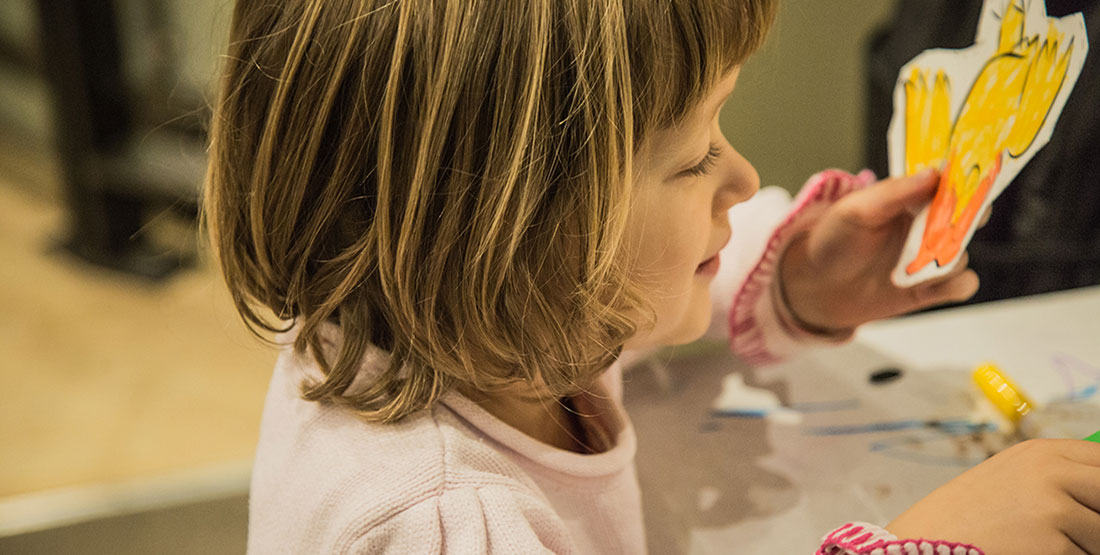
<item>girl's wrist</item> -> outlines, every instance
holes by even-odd
[[[850,328],[840,328],[821,323],[825,318],[814,315],[806,316],[806,307],[802,302],[797,309],[792,302],[792,290],[803,290],[799,282],[807,275],[806,252],[807,232],[803,231],[791,239],[779,258],[774,287],[777,307],[783,320],[803,331],[814,335],[831,338],[835,337],[846,338],[854,331]]]

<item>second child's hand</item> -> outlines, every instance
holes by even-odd
[[[932,199],[938,183],[939,173],[928,170],[912,176],[885,180],[869,187],[849,194],[832,205],[815,225],[791,242],[782,256],[778,276],[790,309],[797,319],[812,327],[825,330],[847,330],[868,322],[946,303],[963,301],[976,294],[979,284],[978,275],[967,267],[968,258],[965,254],[955,270],[943,277],[908,288],[899,288],[892,283],[890,276],[897,263],[915,213]]]

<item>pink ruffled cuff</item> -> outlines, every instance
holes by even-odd
[[[748,274],[734,298],[729,315],[731,337],[730,348],[749,364],[762,365],[779,361],[808,345],[844,342],[851,337],[851,330],[829,333],[823,333],[803,327],[786,306],[775,283],[779,258],[792,239],[818,221],[829,206],[849,193],[875,183],[875,175],[869,169],[855,175],[839,170],[824,170],[809,179],[794,202],[794,207],[775,229],[762,256]]]
[[[853,522],[844,525],[826,535],[823,539],[823,543],[814,555],[985,555],[981,549],[969,544],[923,539],[907,539],[901,540],[881,527],[861,522]]]

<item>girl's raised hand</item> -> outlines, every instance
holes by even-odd
[[[1043,439],[1020,443],[998,454],[937,489],[886,526],[887,530],[902,539],[933,538],[972,544],[990,555],[1020,555],[1049,554],[1100,555],[1100,444],[1075,440],[1055,440]]]
[[[780,286],[792,312],[806,327],[832,331],[849,329],[870,321],[950,302],[958,302],[970,298],[978,290],[978,277],[967,265],[966,254],[956,270],[946,276],[908,288],[898,288],[891,282],[890,275],[897,262],[915,213],[933,198],[940,175],[931,169],[912,176],[890,179],[849,194],[835,203],[812,228],[791,241],[781,260],[779,271]]]

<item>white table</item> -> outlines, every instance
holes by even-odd
[[[840,348],[815,350],[787,363],[763,369],[749,368],[726,353],[722,345],[702,353],[674,356],[663,364],[668,376],[639,369],[628,374],[624,398],[639,435],[638,468],[644,494],[650,548],[653,553],[812,553],[821,535],[847,520],[862,520],[883,524],[941,484],[984,459],[1004,438],[954,434],[924,425],[906,428],[898,423],[969,418],[978,398],[969,375],[981,362],[994,361],[1040,403],[1072,394],[1088,395],[1100,381],[1100,287],[1096,287],[928,313],[865,326],[852,343]],[[724,376],[740,371],[748,384],[775,392],[783,403],[805,409],[800,422],[716,416],[710,408],[721,389]],[[1076,402],[1062,415],[1086,434],[1100,428],[1100,395]],[[868,375],[887,367],[902,369],[902,377],[888,384],[872,385]],[[844,425],[858,432],[865,424],[897,429],[840,434]]]

